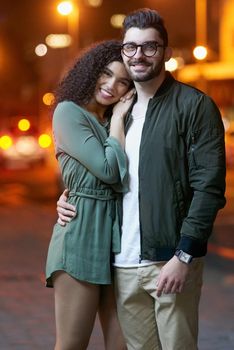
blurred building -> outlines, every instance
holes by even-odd
[[[209,48],[209,42],[207,42],[208,50],[208,56],[206,60],[185,66],[178,72],[178,76],[179,80],[195,85],[205,91],[210,95],[211,95],[222,110],[230,109],[234,109],[234,96],[233,92],[234,88],[234,1],[230,0],[221,0],[219,14],[220,18],[219,23],[219,48],[217,57],[212,58],[212,52]],[[216,2],[212,2],[209,6],[217,6]],[[207,26],[210,26],[207,21]]]

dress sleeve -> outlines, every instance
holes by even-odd
[[[112,184],[118,183],[120,181],[124,184],[126,184],[127,178],[127,158],[118,140],[112,137],[106,137],[106,140],[101,125],[99,131],[97,126],[90,122],[85,113],[80,107],[71,102],[61,102],[55,109],[53,117],[53,130],[56,147],[56,153],[57,155],[62,152],[66,153],[77,160],[91,172],[95,176],[105,183]]]

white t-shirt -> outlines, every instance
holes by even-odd
[[[138,175],[139,155],[139,151],[142,131],[145,119],[144,115],[143,117],[134,117],[131,125],[127,133],[125,143],[125,150],[129,163],[129,190],[123,197],[123,214],[122,229],[121,248],[121,252],[115,255],[115,261],[114,266],[121,267],[134,267],[139,265],[143,266],[144,265],[154,264],[155,262],[142,260],[140,263],[140,234],[139,211],[139,188]]]

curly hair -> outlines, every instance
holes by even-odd
[[[109,40],[97,43],[96,43],[85,49],[77,59],[72,67],[62,79],[59,84],[55,92],[55,102],[53,108],[60,102],[67,100],[83,106],[89,103],[94,94],[97,81],[103,71],[107,65],[114,61],[122,62],[121,51],[121,42],[116,40]]]

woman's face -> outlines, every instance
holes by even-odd
[[[94,95],[96,102],[104,106],[108,106],[117,102],[128,90],[130,86],[131,82],[130,78],[122,62],[114,61],[107,65],[103,72],[97,81],[95,90]]]

